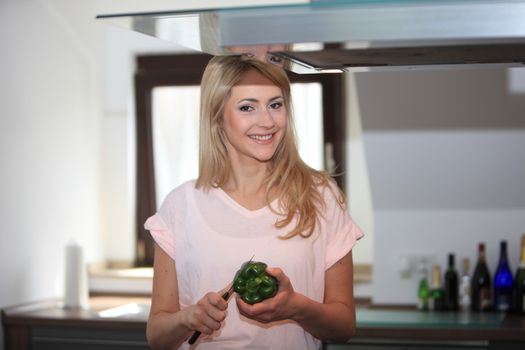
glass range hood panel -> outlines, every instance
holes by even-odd
[[[319,0],[304,4],[227,8],[187,11],[104,14],[97,16],[118,26],[173,42],[191,49],[216,55],[248,52],[257,55],[263,55],[271,61],[282,64],[288,69],[300,73],[336,72],[370,70],[420,68],[463,65],[491,65],[522,66],[525,61],[525,0],[490,1],[474,0],[389,0],[330,0]]]

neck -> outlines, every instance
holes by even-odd
[[[223,189],[228,192],[234,192],[244,196],[252,196],[264,192],[264,181],[266,177],[266,173],[264,172],[254,173],[250,174],[242,173],[232,170],[231,176],[225,185]]]
[[[222,188],[227,193],[237,202],[244,207],[250,210],[256,210],[267,206],[270,199],[267,196],[265,184],[265,180],[268,172],[266,168],[232,167],[230,177],[226,183]]]
[[[264,193],[264,183],[268,175],[268,164],[261,162],[251,162],[248,164],[233,160],[231,160],[231,169],[230,176],[223,189],[228,192],[234,192],[246,196],[251,196],[260,193]]]

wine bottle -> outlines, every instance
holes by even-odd
[[[468,258],[462,258],[462,270],[459,291],[459,305],[461,311],[466,311],[470,310],[471,306],[471,280],[469,272],[470,267],[470,263]]]
[[[513,307],[514,311],[525,314],[525,234],[523,234],[521,238],[521,254],[520,263],[515,275],[514,292],[514,298]]]
[[[481,242],[478,246],[478,260],[472,277],[471,286],[471,309],[474,311],[487,311],[491,309],[491,276],[486,262],[485,253],[485,244]]]
[[[434,265],[432,273],[432,284],[429,297],[429,310],[435,311],[439,311],[444,310],[444,291],[442,287],[441,280],[441,269],[439,265]]]
[[[448,267],[445,273],[444,279],[445,287],[445,310],[458,311],[458,276],[457,272],[455,268],[455,257],[452,253],[448,255]]]
[[[428,310],[429,298],[429,293],[430,293],[428,281],[428,272],[426,262],[422,261],[418,267],[420,278],[418,289],[418,299],[417,308],[420,310]]]
[[[507,242],[503,240],[500,243],[500,253],[498,265],[494,277],[494,308],[498,311],[508,311],[511,307],[513,283],[513,276],[509,264],[507,254]]]

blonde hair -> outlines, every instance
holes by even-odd
[[[306,238],[312,235],[317,221],[325,206],[322,189],[326,187],[332,189],[337,188],[329,174],[310,168],[299,156],[292,115],[290,81],[283,69],[267,63],[242,56],[218,56],[211,59],[204,72],[201,84],[199,173],[195,187],[207,190],[213,187],[221,187],[228,181],[230,174],[229,158],[221,130],[224,107],[232,89],[243,77],[248,72],[254,70],[261,74],[281,89],[287,116],[287,127],[283,138],[270,162],[270,171],[265,183],[267,204],[270,202],[270,191],[275,190],[281,209],[285,212],[279,213],[285,217],[275,223],[276,228],[284,228],[297,216],[297,225],[289,232],[280,238],[287,239],[299,235]],[[338,198],[341,204],[345,201],[340,190]]]

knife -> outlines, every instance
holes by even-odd
[[[194,344],[201,334],[201,332],[199,331],[195,331],[191,337],[188,342],[190,345]],[[228,301],[228,300],[230,296],[233,292],[234,288],[232,282],[232,284],[228,290],[224,293],[222,295],[223,300]],[[254,255],[253,255],[248,262],[249,263],[253,261]]]

